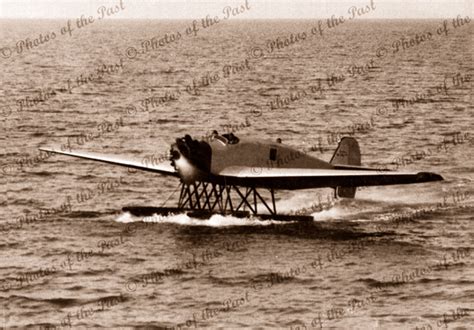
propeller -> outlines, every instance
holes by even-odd
[[[207,175],[210,171],[210,167],[212,150],[209,144],[203,141],[194,140],[190,135],[186,134],[183,138],[177,138],[175,143],[171,146],[170,153],[170,158],[171,164],[177,171],[185,182],[193,182],[200,179],[203,175]]]

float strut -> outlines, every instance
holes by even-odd
[[[178,204],[178,208],[184,209],[188,207],[192,210],[208,210],[212,213],[217,205],[220,212],[224,213],[229,209],[232,213],[248,207],[252,214],[257,215],[258,205],[258,200],[262,203],[271,215],[276,215],[275,197],[273,188],[269,189],[271,196],[271,208],[255,187],[246,187],[245,195],[241,192],[238,186],[232,185],[223,185],[214,183],[202,182],[198,182],[193,184],[189,184],[181,183],[181,189]],[[238,197],[238,203],[234,208],[233,199],[235,201]],[[233,189],[238,194],[232,198]],[[253,196],[253,201],[250,200],[252,194]],[[210,186],[210,191],[207,190]]]

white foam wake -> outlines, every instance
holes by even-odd
[[[229,226],[266,226],[274,224],[284,224],[280,221],[270,220],[260,220],[252,217],[248,218],[239,218],[228,215],[213,214],[209,219],[201,219],[189,217],[188,215],[181,213],[177,214],[165,215],[153,214],[152,216],[144,217],[137,217],[128,212],[124,212],[115,221],[123,223],[137,222],[168,223],[172,223],[181,225],[196,226],[224,227]]]

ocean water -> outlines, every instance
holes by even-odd
[[[1,20],[0,25],[2,48],[0,62],[2,78],[0,119],[1,123],[0,326],[7,328],[87,328],[266,328],[411,329],[425,326],[470,329],[474,325],[473,210],[473,183],[472,23],[437,34],[443,20],[355,20],[319,33],[317,20],[277,21],[227,20],[188,36],[189,21],[102,21],[61,36],[62,20]],[[215,215],[202,221],[184,215],[137,217],[121,211],[123,206],[176,206],[179,180],[68,157],[39,154],[38,147],[65,147],[143,159],[163,158],[176,138],[188,134],[198,138],[216,129],[222,132],[231,128],[236,136],[275,139],[328,161],[342,135],[352,135],[359,141],[363,165],[440,173],[445,181],[415,185],[362,188],[353,200],[333,200],[330,189],[277,192],[277,209],[284,214],[302,210],[314,216],[314,221],[303,224]],[[36,47],[31,39],[56,31],[57,37]]]

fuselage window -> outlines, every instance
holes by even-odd
[[[269,157],[271,161],[276,161],[277,157],[277,150],[275,148],[271,148],[270,150],[270,154]]]

